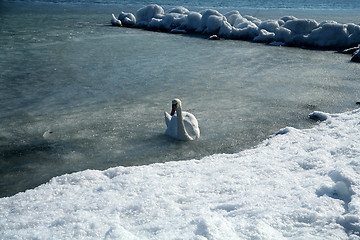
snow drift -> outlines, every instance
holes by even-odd
[[[223,15],[215,10],[204,10],[200,12],[192,12],[183,7],[173,8],[166,12],[160,5],[153,4],[148,6],[141,8],[134,15],[130,13],[121,13],[117,19],[124,24],[120,24],[112,19],[112,24],[117,26],[136,27],[157,31],[164,31],[178,33],[197,33],[210,36],[217,35],[222,38],[250,40],[258,42],[271,43],[276,42],[276,45],[284,45],[313,48],[334,49],[344,49],[356,46],[360,43],[360,25],[352,23],[343,24],[332,21],[326,21],[319,23],[312,19],[299,19],[293,16],[287,16],[277,20],[267,20],[263,21],[254,17],[247,15],[243,16],[237,11],[232,11]],[[125,14],[130,17],[124,18]]]
[[[116,167],[105,171],[89,170],[53,178],[49,183],[8,198],[0,198],[0,236],[5,239],[204,239],[360,239],[360,109],[351,112],[340,114],[329,114],[318,112],[311,114],[322,117],[323,122],[313,129],[300,130],[289,127],[282,129],[275,135],[253,149],[234,154],[222,154],[210,156],[200,160],[193,160],[134,167]]]

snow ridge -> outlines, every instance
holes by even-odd
[[[222,38],[250,40],[251,41],[269,43],[273,45],[283,45],[312,48],[329,49],[344,49],[354,47],[360,44],[360,28],[359,24],[350,23],[346,24],[341,24],[334,21],[326,21],[319,23],[312,19],[299,19],[293,16],[286,16],[276,20],[268,20],[262,21],[252,16],[247,15],[243,16],[236,10],[227,13],[223,15],[216,10],[204,10],[200,12],[193,12],[183,7],[173,8],[166,12],[160,5],[152,4],[137,10],[136,14],[121,12],[117,20],[112,18],[111,23],[117,26],[122,26],[121,22],[125,22],[124,26],[129,27],[136,27],[156,31],[163,31],[175,33],[197,33],[209,36],[216,35]]]

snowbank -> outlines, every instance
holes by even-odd
[[[353,23],[345,24],[341,24],[334,21],[327,21],[320,23],[311,19],[301,19],[291,16],[287,16],[277,20],[269,20],[263,21],[251,16],[243,16],[237,11],[232,11],[223,15],[215,10],[204,10],[200,12],[192,12],[183,7],[173,8],[165,13],[164,8],[155,4],[153,4],[140,9],[132,16],[131,21],[123,25],[127,27],[138,27],[158,31],[166,31],[178,33],[190,33],[194,32],[210,36],[217,35],[224,38],[249,40],[258,42],[273,43],[271,42],[282,43],[291,46],[332,49],[343,49],[353,47],[360,44],[360,26]],[[123,17],[124,13],[121,13],[118,19],[123,22]]]
[[[283,129],[254,149],[230,155],[213,155],[200,160],[194,160],[135,167],[118,167],[103,171],[89,170],[53,178],[50,182],[35,189],[20,193],[12,197],[0,199],[0,236],[5,239],[163,239],[360,239],[360,110],[340,114],[328,114],[317,112],[312,114],[326,119],[313,129],[300,130],[289,127]]]

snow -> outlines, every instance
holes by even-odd
[[[159,19],[164,15],[164,11],[162,7],[158,6],[159,5],[152,4],[140,9],[135,13],[136,21],[139,26],[147,26],[152,20],[153,19]]]
[[[111,23],[113,26],[122,26],[121,20],[117,19],[114,14],[112,14]]]
[[[301,130],[290,127],[281,130],[255,148],[235,154],[218,154],[195,160],[161,163],[144,166],[112,168],[104,171],[88,170],[56,177],[46,184],[11,197],[0,199],[0,236],[5,239],[202,239],[360,239],[360,109],[340,114],[331,114],[315,112],[311,115],[327,117],[312,129]]]
[[[122,25],[130,27],[133,26],[135,23],[136,25],[136,20],[135,16],[131,13],[127,13],[121,12],[118,17],[118,21],[119,20],[124,24]]]
[[[323,121],[327,120],[329,114],[319,111],[314,111],[313,113],[309,114],[309,117],[314,120],[319,121]]]
[[[183,7],[173,8],[166,12],[160,5],[152,4],[138,10],[123,27],[136,27],[159,31],[197,33],[210,36],[215,35],[223,38],[234,39],[240,39],[266,43],[279,42],[291,46],[327,49],[343,49],[357,46],[360,42],[360,25],[353,23],[342,24],[331,20],[320,23],[312,19],[299,19],[293,16],[285,16],[280,19],[274,20],[261,20],[252,16],[243,16],[236,10],[227,13],[223,15],[216,10],[210,9],[197,12],[193,12]],[[120,15],[119,20],[124,23],[124,19]]]

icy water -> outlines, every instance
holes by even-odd
[[[306,117],[313,111],[340,112],[356,108],[355,102],[359,100],[358,85],[360,73],[360,65],[349,62],[349,56],[327,51],[314,51],[296,48],[276,47],[243,41],[209,41],[200,36],[192,35],[176,35],[133,29],[109,27],[109,20],[112,12],[135,11],[134,5],[124,7],[104,4],[49,4],[18,2],[0,2],[0,21],[0,197],[9,196],[48,181],[51,177],[86,169],[106,169],[113,166],[127,166],[199,158],[216,153],[232,153],[253,147],[285,126],[307,128],[315,124]],[[193,142],[177,142],[164,135],[165,127],[163,112],[170,110],[173,96],[182,99],[184,110],[191,112],[198,118],[202,138]],[[267,10],[247,9],[248,14],[264,19],[289,15],[307,16],[319,20],[327,19],[360,22],[352,9],[345,16],[333,11],[322,11],[301,10]],[[46,131],[52,132],[43,137]]]

